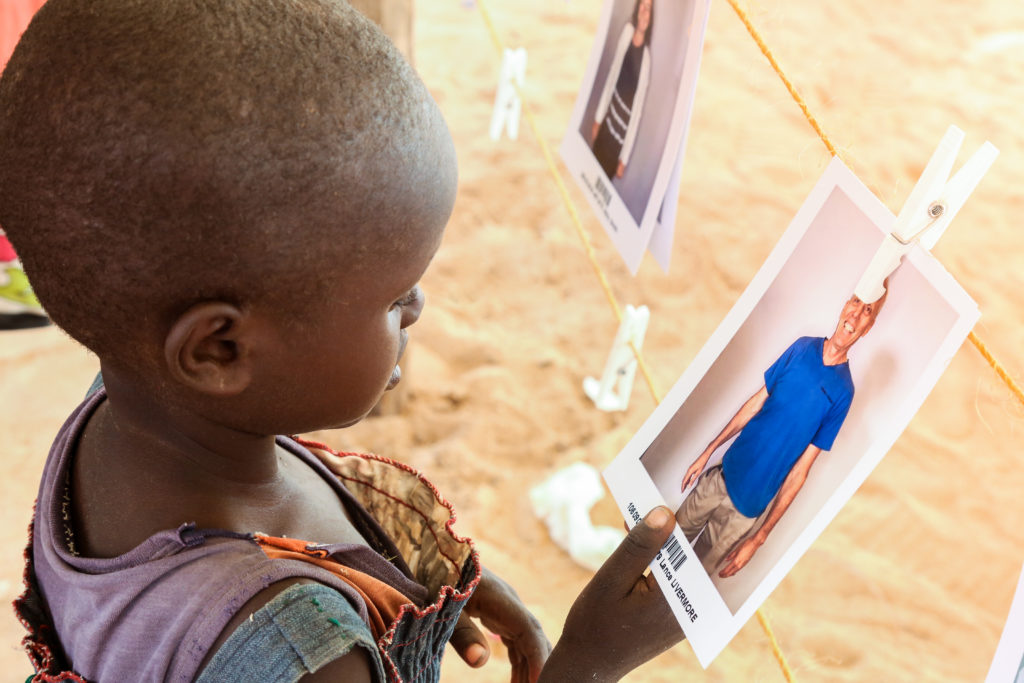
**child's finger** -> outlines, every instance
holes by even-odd
[[[486,663],[490,655],[490,648],[484,635],[467,614],[463,613],[460,617],[449,641],[461,658],[471,667],[478,668]]]
[[[591,586],[600,586],[602,591],[609,591],[609,596],[623,596],[629,593],[638,579],[663,545],[671,532],[673,516],[666,506],[658,506],[651,510],[644,519],[633,527],[618,547],[597,572],[591,582]]]

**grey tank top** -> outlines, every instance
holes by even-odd
[[[366,605],[353,589],[331,573],[306,562],[283,559],[269,560],[249,535],[200,528],[188,523],[153,535],[132,550],[116,558],[81,557],[70,551],[66,534],[70,504],[65,492],[74,448],[89,417],[106,396],[101,388],[78,407],[61,429],[51,449],[39,490],[32,537],[31,564],[26,578],[33,580],[43,600],[41,608],[56,632],[57,644],[76,673],[91,681],[168,681],[188,683],[196,677],[201,661],[230,618],[255,594],[283,578],[306,577],[333,588],[346,597],[366,622]],[[338,493],[356,527],[373,547],[345,544],[332,546],[335,556],[344,556],[344,564],[391,584],[420,605],[426,601],[429,591],[411,578],[398,550],[379,525],[313,454],[290,438],[278,437],[279,444],[322,475]]]

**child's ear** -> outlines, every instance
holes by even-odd
[[[172,325],[164,341],[164,357],[167,368],[173,377],[191,389],[210,395],[226,397],[237,395],[246,389],[252,381],[249,332],[249,317],[239,307],[220,301],[209,301],[195,304],[178,317]]]

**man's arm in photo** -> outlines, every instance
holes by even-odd
[[[812,444],[808,446],[788,474],[781,487],[763,524],[753,535],[743,541],[726,556],[725,565],[718,575],[724,578],[732,576],[746,565],[767,538],[770,532],[782,517],[806,481],[810,469],[816,459],[821,452],[820,448]]]
[[[745,402],[725,427],[690,466],[687,470],[682,481],[681,490],[684,490],[698,478],[714,451],[724,443],[741,431],[752,418],[761,410],[769,394],[766,386],[762,386],[753,396]]]

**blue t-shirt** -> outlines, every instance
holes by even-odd
[[[723,458],[723,475],[728,493],[737,510],[747,517],[758,517],[775,496],[792,467],[811,443],[824,451],[830,450],[848,412],[854,393],[854,387],[847,362],[829,366],[823,363],[823,338],[802,337],[792,344],[764,374],[765,384],[769,395],[762,408],[744,427]]]

